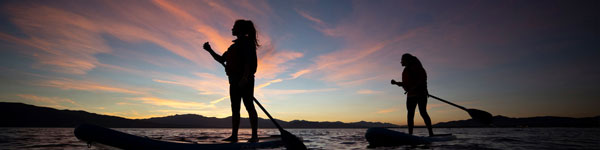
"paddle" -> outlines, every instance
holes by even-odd
[[[256,103],[269,118],[275,125],[279,130],[281,134],[282,140],[283,141],[286,148],[286,149],[293,150],[304,150],[308,149],[306,147],[301,140],[301,139],[289,132],[283,129],[276,121],[267,111],[259,102],[256,98],[254,98],[254,102],[256,102]]]
[[[492,115],[489,113],[488,112],[476,109],[468,109],[464,107],[450,102],[440,98],[432,95],[428,95],[428,96],[446,103],[459,108],[468,112],[471,117],[475,120],[485,124],[488,125],[492,123]],[[391,84],[393,85],[402,86],[402,82],[396,82],[395,80],[391,80]]]
[[[459,108],[468,112],[469,115],[475,120],[488,125],[492,123],[492,114],[488,113],[488,112],[476,109],[468,109],[464,107],[450,102],[440,98],[432,95],[428,95],[428,96],[446,103]]]

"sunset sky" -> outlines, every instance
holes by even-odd
[[[179,0],[75,1],[41,0],[0,1],[0,102],[17,102],[60,109],[82,110],[95,113],[132,118],[143,118],[190,113],[213,117],[226,117],[231,115],[227,79],[223,67],[201,48],[204,42],[210,42],[217,53],[222,54],[235,38],[230,31],[236,19],[251,19],[259,31],[258,70],[256,74],[255,95],[275,118],[286,120],[333,121],[354,122],[362,120],[406,124],[406,98],[402,89],[389,83],[391,79],[401,80],[400,56],[409,52],[421,60],[428,74],[428,86],[431,94],[469,108],[481,109],[496,115],[515,117],[549,116],[586,117],[600,115],[600,37],[599,1],[400,1],[396,0],[320,1],[251,1],[233,0],[221,1]],[[428,100],[428,111],[434,123],[469,118],[468,113],[433,99]],[[423,122],[417,112],[415,123],[419,125]],[[247,116],[246,110],[242,108],[242,116]],[[267,118],[262,112],[259,117]]]

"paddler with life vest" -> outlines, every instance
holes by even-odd
[[[253,103],[254,97],[254,75],[257,69],[257,55],[256,51],[258,46],[256,30],[251,20],[236,20],[232,30],[232,35],[236,36],[237,38],[224,54],[221,56],[215,53],[207,41],[202,48],[209,52],[214,59],[225,66],[225,70],[228,77],[230,86],[229,89],[231,102],[232,118],[232,136],[223,140],[225,141],[238,142],[238,132],[240,121],[240,111],[242,98],[245,107],[249,115],[252,131],[252,135],[248,142],[258,142],[257,130],[258,122],[258,117]]]
[[[432,136],[434,135],[432,129],[431,120],[427,112],[426,108],[428,96],[427,83],[427,77],[426,72],[418,58],[410,54],[407,53],[401,56],[401,65],[405,67],[402,73],[402,82],[397,82],[392,79],[391,84],[400,86],[406,91],[405,93],[407,96],[406,106],[408,111],[407,116],[407,122],[408,126],[409,134],[413,135],[414,120],[414,116],[416,107],[418,106],[420,114],[422,117],[427,127],[429,135]]]

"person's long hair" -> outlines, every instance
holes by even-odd
[[[403,54],[401,60],[402,58],[405,62],[407,67],[416,67],[423,68],[423,67],[419,59],[416,57],[408,53],[404,53],[406,54]]]
[[[257,47],[261,46],[258,44],[257,36],[257,32],[255,27],[252,21],[251,20],[247,20],[239,19],[241,20],[236,20],[234,26],[238,26],[242,35],[247,36],[252,42],[256,47]]]

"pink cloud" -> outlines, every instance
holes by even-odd
[[[256,77],[260,79],[261,78],[265,78],[269,79],[274,78],[278,75],[287,70],[288,68],[284,63],[288,62],[295,59],[302,57],[303,55],[302,53],[291,51],[276,51],[272,50],[272,51],[267,52],[260,56],[258,64],[259,66],[257,69]]]
[[[380,91],[376,91],[367,89],[361,89],[363,90],[359,90],[355,93],[360,94],[380,94],[384,92]]]
[[[224,96],[224,97],[211,101],[210,104],[213,105],[222,101],[230,97],[231,96]]]
[[[382,63],[388,63],[381,58],[378,52],[389,50],[385,47],[405,37],[401,36],[397,37],[397,38],[372,44],[361,42],[356,42],[358,48],[350,48],[338,50],[333,52],[318,56],[314,65],[302,70],[302,72],[297,72],[293,74],[295,78],[308,73],[315,74],[320,74],[322,80],[335,83],[342,85],[354,82],[359,84],[364,83],[365,79],[373,79],[373,77],[382,77],[382,75],[391,73],[389,69],[383,69],[387,65]]]
[[[398,72],[399,67],[392,67],[400,64],[393,61],[398,59],[402,53],[397,53],[404,50],[397,45],[416,36],[424,28],[420,28],[400,34],[396,34],[385,30],[395,28],[392,26],[385,26],[381,29],[381,23],[375,26],[369,25],[383,20],[375,20],[372,18],[379,18],[374,12],[361,12],[366,10],[358,8],[339,23],[330,27],[322,25],[315,27],[315,29],[332,38],[341,38],[345,40],[345,46],[337,50],[318,56],[313,60],[315,64],[293,74],[294,78],[304,75],[311,74],[311,77],[316,77],[324,81],[335,83],[342,86],[347,86],[351,84],[355,86],[366,83],[366,81],[377,79],[391,78],[393,74]],[[302,16],[319,24],[327,24],[320,19],[309,15],[301,11],[296,11]]]
[[[291,74],[291,79],[295,79],[305,74],[310,73],[311,70],[309,69],[303,69],[301,70]]]
[[[314,22],[320,26],[325,26],[325,23],[320,19],[314,17],[303,11],[297,10],[295,11],[303,17],[313,22]]]
[[[379,114],[383,114],[390,113],[394,112],[399,111],[399,108],[390,108],[386,109],[379,110],[375,113]]]
[[[47,80],[36,82],[35,85],[49,87],[53,87],[62,89],[67,90],[77,90],[90,91],[97,92],[95,91],[113,92],[117,93],[136,94],[144,94],[144,92],[111,86],[109,85],[105,85],[89,81],[66,79],[62,78],[64,79]]]
[[[13,23],[27,34],[29,38],[19,38],[4,33],[0,34],[0,38],[17,44],[26,45],[36,49],[22,52],[33,57],[37,60],[34,68],[49,69],[53,71],[72,74],[84,74],[102,64],[94,55],[103,53],[110,53],[114,52],[105,42],[102,35],[108,34],[130,43],[150,42],[158,45],[173,53],[193,62],[197,65],[212,68],[217,65],[201,47],[204,42],[209,41],[217,52],[221,53],[225,51],[234,37],[229,33],[235,19],[251,18],[266,19],[273,15],[269,6],[266,2],[260,1],[232,3],[217,1],[207,1],[199,3],[195,1],[187,1],[179,3],[175,3],[168,1],[156,0],[151,3],[139,2],[125,2],[121,5],[107,2],[98,2],[96,8],[104,10],[104,12],[88,11],[84,9],[66,9],[59,5],[51,5],[45,6],[37,4],[13,4],[7,9]],[[280,52],[272,50],[259,49],[260,59],[263,63],[260,67],[259,78],[272,78],[286,69],[280,65],[285,62],[302,56],[301,53],[289,51]],[[274,49],[267,33],[259,32],[261,45],[268,46]],[[151,62],[156,60],[148,57],[136,58]],[[72,3],[77,6],[84,3]],[[262,24],[256,24],[260,30]],[[143,53],[141,49],[135,51]]]
[[[260,89],[270,85],[274,83],[282,82],[284,80],[280,79],[275,79],[270,81],[269,81],[265,83],[255,86],[255,89]]]
[[[165,106],[174,108],[187,109],[202,109],[207,108],[212,106],[204,103],[192,102],[187,102],[179,100],[168,99],[164,99],[155,97],[137,97],[135,98],[131,98],[131,100],[140,101],[143,103],[148,104],[159,106]]]
[[[16,95],[22,98],[32,100],[41,103],[43,103],[57,105],[61,103],[68,103],[74,105],[81,106],[81,105],[72,100],[67,98],[51,97],[38,96],[30,94],[18,94]]]
[[[95,67],[100,62],[93,56],[102,53],[109,53],[111,50],[105,45],[103,39],[95,32],[98,30],[89,19],[77,14],[46,6],[37,6],[14,6],[7,9],[12,16],[19,16],[11,18],[11,21],[30,37],[26,38],[18,38],[3,34],[3,39],[11,41],[38,49],[36,50],[23,51],[39,61],[33,67],[41,69],[47,69],[58,72],[73,74],[84,74]]]
[[[324,89],[316,89],[306,90],[302,89],[298,90],[284,90],[268,89],[264,89],[265,93],[268,93],[274,95],[280,95],[297,94],[311,93],[320,92],[326,92],[338,90],[337,88],[328,88]]]
[[[163,76],[161,77],[165,79],[154,79],[152,80],[159,83],[172,84],[192,88],[198,91],[202,95],[212,95],[214,94],[224,96],[228,95],[229,84],[227,80],[221,77],[212,74],[204,73],[195,73],[196,78],[192,78],[175,75]]]

